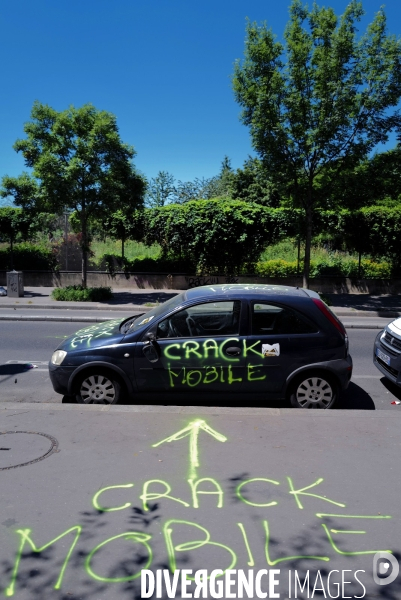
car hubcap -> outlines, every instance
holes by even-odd
[[[94,375],[85,379],[81,384],[80,393],[82,399],[84,403],[95,403],[110,404],[114,402],[115,396],[115,389],[113,383],[106,377],[99,375]]]
[[[309,378],[301,383],[298,387],[296,393],[296,398],[299,405],[303,408],[321,408],[325,409],[331,403],[333,396],[333,390],[329,383],[323,379],[319,378]]]

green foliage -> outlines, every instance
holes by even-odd
[[[127,259],[115,254],[105,254],[102,258],[102,262],[108,272],[113,276],[119,271],[125,273],[129,278],[129,273],[145,272],[152,273],[175,273],[179,272],[184,273],[192,273],[196,271],[196,265],[188,259],[161,257],[155,258],[143,256],[139,256],[132,260]]]
[[[125,256],[130,262],[136,258],[156,258],[160,255],[161,249],[159,244],[155,244],[151,246],[146,246],[141,242],[131,240],[127,240],[125,247]],[[94,254],[94,262],[100,267],[102,263],[103,256],[107,254],[121,257],[119,241],[108,238],[102,240],[95,238],[91,244],[91,249]]]
[[[393,206],[400,203],[401,191],[401,148],[398,144],[394,149],[385,152],[377,153],[355,165],[347,167],[343,164],[339,166],[335,164],[328,168],[324,172],[317,180],[317,191],[320,205],[329,209],[348,209],[354,211],[368,206],[381,204]]]
[[[144,233],[143,240],[147,246],[157,242],[161,245],[163,258],[171,257],[183,259],[196,265],[197,271],[211,273],[237,273],[244,269],[251,269],[266,245],[275,242],[287,233],[288,216],[286,211],[281,209],[272,209],[240,200],[222,199],[190,201],[182,205],[171,205],[146,211],[139,218],[144,218],[143,229]]]
[[[292,0],[289,20],[284,34],[285,44],[276,41],[274,34],[267,26],[248,23],[244,62],[236,62],[233,79],[234,96],[243,108],[241,118],[243,123],[250,128],[253,146],[261,158],[272,182],[279,186],[286,186],[292,207],[304,207],[305,229],[305,261],[304,284],[308,285],[310,254],[315,212],[327,196],[331,181],[325,175],[330,169],[332,182],[342,169],[355,167],[380,143],[387,142],[390,132],[401,127],[401,117],[396,109],[401,93],[401,46],[398,40],[386,33],[386,18],[382,6],[363,36],[357,40],[357,24],[363,14],[362,4],[356,0],[351,0],[341,17],[337,17],[332,8],[319,7],[315,2],[310,9],[299,0]]]
[[[38,193],[32,194],[23,194],[15,200],[19,205],[36,210],[43,209],[59,212],[67,209],[76,211],[80,220],[81,242],[83,260],[82,283],[86,285],[87,255],[89,246],[88,233],[88,222],[92,219],[100,219],[119,208],[137,204],[144,192],[145,184],[143,178],[136,173],[131,161],[135,154],[133,147],[123,143],[120,138],[115,116],[109,112],[97,110],[94,106],[87,104],[80,108],[71,107],[65,111],[59,112],[48,106],[35,101],[31,114],[31,120],[23,126],[27,137],[16,141],[14,147],[17,152],[22,152],[26,166],[33,169],[33,177],[36,178]]]
[[[40,246],[28,243],[21,243],[14,246],[13,251],[13,262],[11,258],[11,252],[9,248],[5,249],[0,249],[0,270],[9,270],[13,269],[20,270],[57,270],[58,266],[57,258],[56,257],[52,250],[44,246]]]
[[[177,258],[161,257],[157,259],[147,257],[141,258],[139,257],[128,263],[129,269],[132,272],[148,272],[171,273],[193,273],[196,269],[195,263],[188,258]]]
[[[27,172],[24,172],[17,177],[11,177],[6,175],[2,178],[0,192],[0,197],[10,199],[16,206],[23,206],[26,208],[35,208],[39,205],[41,200],[40,195],[40,188],[35,178]]]
[[[167,204],[174,199],[176,191],[174,176],[166,171],[159,171],[156,177],[149,180],[147,187],[145,203],[149,207],[161,207]]]
[[[0,210],[0,242],[7,241],[12,246],[17,241],[31,239],[37,232],[46,231],[50,232],[54,225],[55,215],[46,213],[39,213],[33,214],[20,208],[12,207],[2,207]]]
[[[388,208],[384,206],[374,206],[362,209],[359,213],[360,217],[360,227],[359,231],[362,238],[366,240],[364,244],[365,249],[368,243],[370,255],[378,256],[388,256],[393,262],[395,268],[400,269],[401,263],[401,206],[397,208]]]
[[[391,277],[392,273],[391,263],[385,262],[376,262],[370,259],[362,259],[360,270],[358,260],[342,256],[336,255],[331,258],[316,260],[311,259],[311,272],[311,278],[326,277],[371,278],[380,278],[387,279]],[[257,262],[255,274],[261,277],[288,277],[297,275],[297,261],[287,261],[280,259]]]
[[[80,285],[73,285],[62,288],[55,288],[52,293],[51,297],[55,300],[60,301],[82,301],[99,302],[113,298],[112,289],[109,287],[101,287],[85,288]]]
[[[277,259],[277,257],[288,262],[292,262],[297,259],[297,247],[296,240],[292,238],[286,238],[274,244],[269,245],[263,252],[260,257],[260,262],[264,262]]]
[[[261,277],[282,277],[297,276],[297,261],[288,261],[281,259],[274,259],[266,261],[256,263],[255,274]]]
[[[245,162],[243,168],[238,169],[231,177],[230,184],[230,190],[232,198],[262,204],[266,206],[277,207],[280,205],[280,196],[274,184],[270,181],[269,174],[263,166],[261,161],[257,158],[249,157]]]
[[[0,241],[8,241],[12,247],[12,245],[18,236],[26,237],[29,231],[31,224],[31,219],[24,210],[23,212],[20,208],[4,207],[0,209]]]
[[[401,265],[401,204],[397,206],[374,205],[354,211],[343,210],[336,213],[328,211],[320,213],[320,226],[322,231],[329,231],[342,239],[347,249],[377,257],[387,257],[393,264],[393,269],[399,269]]]

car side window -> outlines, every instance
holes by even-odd
[[[270,304],[255,302],[252,306],[252,335],[259,335],[282,334],[297,334],[314,333],[318,331],[317,327],[296,311],[287,307]]]
[[[189,307],[174,314],[168,318],[161,321],[158,325],[156,334],[157,338],[192,337],[203,337],[233,335],[238,335],[239,331],[239,320],[241,305],[239,300],[233,301],[222,301],[202,303]]]

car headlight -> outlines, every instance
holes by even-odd
[[[60,350],[56,350],[53,354],[51,358],[51,363],[55,365],[61,365],[63,361],[67,354],[67,352]]]

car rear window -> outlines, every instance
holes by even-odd
[[[288,334],[304,334],[317,332],[318,328],[312,322],[295,310],[290,308],[277,305],[258,302],[252,303],[252,335]]]

